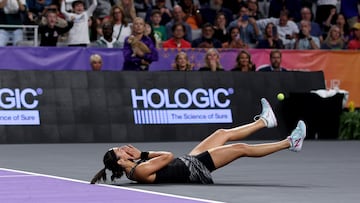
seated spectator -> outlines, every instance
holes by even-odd
[[[272,50],[270,53],[270,63],[272,64],[264,66],[259,68],[257,71],[263,72],[278,71],[287,71],[287,69],[283,67],[281,67],[282,55],[280,51],[278,50]]]
[[[308,21],[302,20],[300,23],[300,32],[296,40],[295,45],[295,49],[309,50],[314,49],[319,49],[320,47],[320,41],[317,37],[313,36],[310,34],[311,28],[310,22]]]
[[[273,18],[262,19],[257,21],[257,24],[260,30],[264,30],[266,25],[271,22],[275,25],[276,25],[278,34],[280,39],[282,40],[285,49],[293,49],[295,44],[297,34],[299,33],[299,30],[297,26],[293,21],[289,20],[289,15],[288,11],[284,10],[280,12],[280,18]]]
[[[184,39],[185,31],[185,27],[184,25],[180,23],[177,23],[173,25],[172,30],[173,34],[172,35],[173,37],[163,43],[163,48],[191,48],[191,46],[190,42],[189,42]]]
[[[25,0],[2,0],[0,3],[0,9],[3,11],[0,11],[0,24],[9,25],[23,25],[21,14],[22,11],[23,13],[26,9]],[[23,29],[21,28],[0,28],[0,47],[5,46],[7,45],[10,39],[12,39],[13,46],[14,45],[23,40]]]
[[[283,49],[284,47],[284,46],[281,39],[280,41],[277,31],[277,27],[271,22],[266,25],[264,34],[264,38],[260,40],[259,41],[256,47],[256,48],[267,49]]]
[[[192,71],[193,67],[193,64],[191,64],[187,55],[185,52],[180,52],[176,55],[175,60],[175,62],[173,66],[174,70],[177,71]]]
[[[252,72],[256,70],[256,67],[254,63],[252,62],[251,55],[248,51],[244,50],[241,50],[238,54],[236,58],[236,65],[231,71],[251,72]]]
[[[220,48],[222,47],[221,42],[213,37],[214,33],[214,31],[213,27],[210,23],[206,23],[203,25],[202,32],[202,36],[192,42],[192,47],[195,48]]]
[[[156,48],[160,48],[162,46],[162,42],[160,38],[159,39],[157,35],[155,35],[153,28],[152,30],[152,26],[148,23],[145,23],[145,30],[144,35],[149,37],[153,42]]]
[[[100,55],[96,54],[92,54],[90,57],[90,65],[92,70],[95,71],[101,71],[103,63],[102,58]]]
[[[341,38],[340,29],[335,25],[331,27],[328,34],[327,33],[327,37],[325,40],[321,45],[321,49],[344,49],[346,44],[344,40]]]
[[[338,14],[336,21],[336,25],[340,30],[340,35],[342,39],[343,39],[345,43],[348,43],[350,36],[350,28],[348,23],[347,23],[343,14]]]
[[[161,12],[158,10],[153,10],[150,19],[151,23],[150,24],[152,28],[156,39],[159,40],[160,40],[160,42],[167,40],[166,26],[160,24],[161,20]]]
[[[113,38],[120,43],[120,46],[123,47],[125,38],[131,35],[131,28],[127,21],[125,20],[124,16],[124,12],[122,8],[116,5],[115,5],[111,8],[110,15],[110,21],[113,25]]]
[[[136,12],[134,2],[134,0],[119,0],[117,4],[117,5],[123,9],[124,13],[123,17],[128,23],[132,23],[133,21],[136,17]]]
[[[121,48],[122,46],[122,44],[114,38],[113,37],[113,25],[109,22],[104,22],[102,26],[102,30],[103,36],[98,39],[95,43],[94,47],[103,48]]]
[[[349,41],[347,48],[350,49],[358,49],[356,50],[360,49],[360,23],[355,23],[352,28],[354,34],[354,38],[353,39]]]
[[[65,27],[59,27],[56,23],[58,22],[57,19],[58,18],[56,12],[52,11],[53,10],[48,10],[46,16],[46,24],[40,24],[38,31],[40,35],[40,46],[57,46],[58,39],[60,35],[66,33],[71,29],[73,25],[73,21],[71,21],[67,22]]]
[[[73,13],[70,13],[65,10],[65,0],[62,0],[61,9],[61,11],[65,16],[68,21],[73,18],[74,18],[74,24],[72,28],[70,29],[68,39],[68,45],[71,46],[86,46],[90,43],[88,22],[90,17],[95,9],[97,5],[97,0],[93,0],[93,1],[90,7],[86,10],[85,10],[84,6],[84,2],[81,0],[77,0],[72,3]]]
[[[323,33],[321,29],[319,24],[313,21],[313,18],[311,10],[307,7],[303,7],[301,10],[301,20],[305,20],[310,22],[311,24],[311,35],[319,38],[320,42],[324,41],[323,40],[323,36],[322,35]],[[300,29],[300,23],[301,22],[297,23],[298,28]]]
[[[165,0],[155,0],[155,5],[149,8],[146,14],[145,20],[146,22],[150,22],[150,18],[153,10],[159,10],[160,12],[161,18],[160,25],[165,25],[172,20],[172,15],[170,9],[166,7],[165,2]]]
[[[224,43],[228,41],[228,32],[226,28],[226,23],[227,25],[226,19],[224,14],[220,12],[220,14],[219,12],[215,18],[214,31],[214,38],[218,39],[221,43]]]
[[[213,71],[211,72],[220,71],[224,71],[224,70],[220,62],[220,55],[218,51],[215,48],[211,48],[206,52],[205,57],[205,66],[202,67],[198,70],[201,71]]]
[[[193,0],[180,0],[178,5],[181,6],[183,11],[184,11],[185,17],[185,22],[189,24],[191,28],[195,30],[200,28],[202,23],[202,17],[200,13],[199,6],[195,4],[194,4]]]
[[[147,71],[151,63],[158,60],[158,53],[152,40],[148,36],[144,35],[145,29],[145,23],[143,19],[139,17],[134,19],[133,24],[132,35],[129,37],[125,38],[125,41],[123,50],[124,62],[123,66],[123,70],[142,71]],[[146,49],[150,49],[150,53],[146,53]],[[131,37],[132,40],[128,40]]]
[[[259,7],[258,1],[256,0],[247,0],[247,6],[249,10],[249,16],[254,18],[256,20],[263,19],[264,17],[264,15],[260,12]]]
[[[229,33],[229,40],[221,45],[223,46],[221,47],[226,48],[248,48],[248,45],[241,40],[241,38],[240,31],[238,27],[231,27]]]
[[[192,40],[192,34],[190,25],[185,22],[184,19],[184,15],[185,15],[182,9],[179,5],[175,5],[173,9],[173,19],[169,22],[166,24],[167,36],[168,39],[172,37],[172,28],[175,23],[179,23],[183,24],[186,29],[184,40],[191,42]]]
[[[202,6],[199,11],[202,19],[203,24],[204,23],[211,23],[211,24],[215,22],[215,18],[218,12],[223,12],[226,18],[226,22],[229,23],[233,21],[232,11],[222,6],[223,4],[223,0],[211,0],[209,5]]]
[[[227,29],[230,30],[231,27],[237,27],[240,29],[240,33],[241,39],[243,42],[247,44],[251,47],[255,47],[257,42],[261,37],[260,31],[257,25],[256,21],[253,17],[249,17],[249,11],[247,7],[243,6],[241,6],[238,19],[235,20],[230,23]]]

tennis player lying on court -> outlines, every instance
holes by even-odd
[[[297,152],[301,150],[306,134],[306,127],[304,122],[300,120],[297,126],[287,138],[281,141],[271,143],[250,145],[242,143],[226,144],[229,141],[235,141],[240,140],[260,129],[265,127],[272,128],[277,126],[277,121],[269,102],[263,98],[261,99],[262,111],[252,123],[230,129],[221,129],[217,130],[199,144],[187,155],[181,157],[175,158],[171,152],[157,151],[142,152],[138,149],[130,145],[109,149],[105,154],[103,160],[105,167],[97,173],[91,181],[91,185],[101,180],[106,181],[106,170],[110,170],[112,174],[111,178],[112,182],[115,178],[121,178],[124,172],[128,179],[141,183],[198,183],[209,184],[213,183],[211,172],[226,165],[235,160],[242,157],[262,157],[281,150],[288,149]]]

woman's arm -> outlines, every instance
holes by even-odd
[[[170,152],[162,151],[150,151],[148,157],[151,158],[147,161],[140,164],[139,165],[136,169],[134,173],[134,177],[136,181],[143,182],[152,183],[155,179],[155,173],[159,170],[166,166],[174,159],[174,155]]]

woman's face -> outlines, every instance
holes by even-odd
[[[340,29],[338,28],[332,28],[330,32],[330,35],[331,39],[335,40],[340,38]]]
[[[118,147],[112,148],[117,158],[119,159],[128,160],[133,158],[129,155],[129,153],[128,155],[124,149],[126,147],[122,146],[120,147]]]
[[[245,53],[241,53],[239,59],[239,61],[238,61],[240,65],[240,66],[244,67],[249,65],[249,58],[247,54]]]
[[[113,15],[115,20],[121,20],[122,18],[122,13],[120,9],[116,8],[115,10],[114,8]]]
[[[100,71],[102,67],[102,61],[100,60],[94,60],[93,62],[92,60],[91,67],[92,65],[92,70],[96,71]]]
[[[151,26],[149,24],[145,24],[145,35],[150,35],[150,34],[152,30]]]
[[[145,30],[145,23],[142,19],[136,18],[133,23],[133,30],[134,34],[143,34]]]
[[[268,36],[272,36],[273,24],[268,24],[268,26],[266,28],[266,35]]]
[[[217,61],[219,58],[218,54],[214,51],[210,51],[207,55],[207,59],[210,61]]]
[[[179,54],[178,58],[177,56],[176,64],[179,70],[185,70],[186,68],[187,63],[187,61],[188,63],[187,58],[185,54]]]
[[[232,40],[236,40],[240,33],[238,29],[234,28],[233,30],[232,28],[230,35],[231,33],[231,38]]]
[[[339,14],[337,18],[336,23],[340,25],[344,25],[345,23],[345,19],[343,15]]]

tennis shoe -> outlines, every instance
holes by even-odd
[[[305,121],[300,120],[297,125],[297,127],[293,130],[291,134],[288,138],[290,142],[290,148],[289,148],[291,151],[298,152],[302,149],[303,142],[306,136],[306,126],[304,122]]]
[[[254,120],[262,119],[265,123],[267,128],[272,128],[277,126],[277,120],[271,106],[268,101],[264,98],[261,99],[262,109],[262,113],[259,115],[255,116]]]

